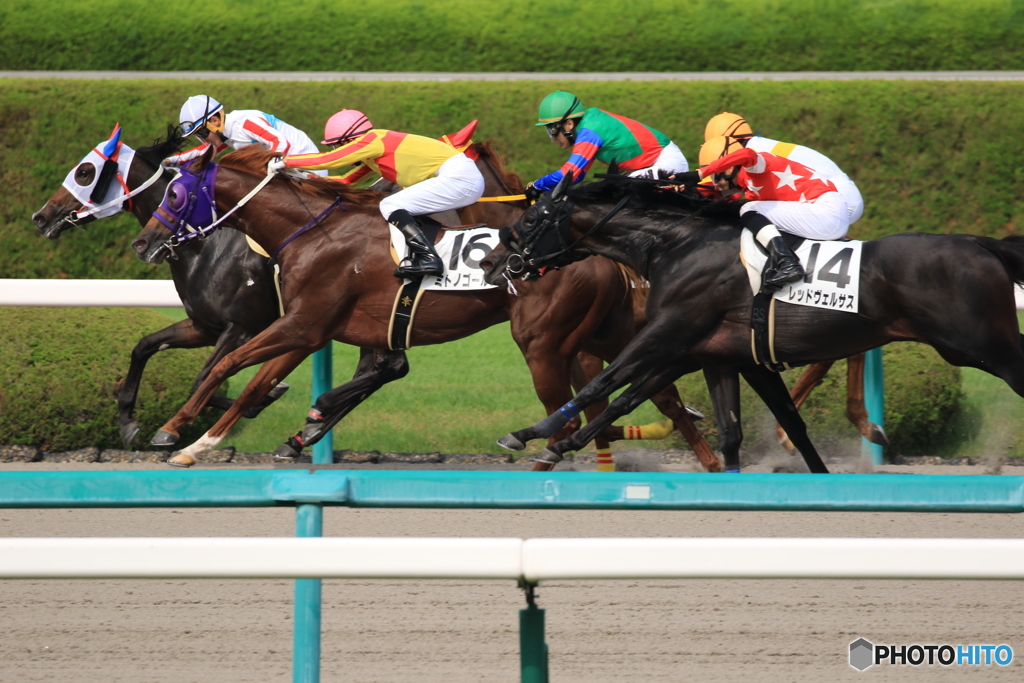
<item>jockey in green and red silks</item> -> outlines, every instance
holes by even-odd
[[[530,184],[526,193],[531,199],[554,188],[565,175],[572,174],[574,184],[582,181],[595,159],[607,164],[615,163],[619,171],[634,177],[647,174],[655,178],[660,170],[670,174],[687,171],[689,166],[681,150],[664,134],[637,121],[596,108],[585,109],[579,99],[570,93],[557,91],[547,96],[540,104],[537,125],[546,127],[550,138],[565,149],[572,148],[572,155],[559,170],[544,176]]]

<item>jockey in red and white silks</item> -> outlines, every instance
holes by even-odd
[[[270,151],[282,156],[298,154],[318,153],[319,149],[307,134],[282,120],[258,110],[236,110],[225,113],[223,107],[217,100],[205,95],[197,95],[189,98],[182,107],[180,114],[180,122],[184,136],[195,134],[203,141],[199,146],[173,155],[166,160],[167,165],[179,165],[203,155],[213,145],[217,154],[229,147],[236,150],[254,144],[260,144]],[[327,176],[327,170],[314,173]]]

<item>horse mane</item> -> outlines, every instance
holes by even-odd
[[[340,182],[318,176],[310,178],[296,178],[279,173],[278,177],[291,184],[293,188],[306,195],[331,200],[336,198],[356,204],[362,204],[379,202],[385,195],[382,193],[366,189],[358,189]],[[267,150],[260,145],[253,144],[225,155],[218,163],[222,166],[265,178],[268,162],[281,155]],[[193,170],[200,170],[201,166]]]
[[[703,215],[737,219],[739,204],[731,201],[712,200],[694,193],[658,189],[655,183],[641,182],[624,178],[622,179],[606,179],[573,188],[569,191],[569,198],[577,203],[594,204],[615,204],[628,195],[638,200],[626,206],[635,212],[648,213],[668,213],[691,215],[699,211]]]
[[[480,157],[488,160],[497,175],[502,179],[505,184],[513,194],[521,194],[525,188],[524,184],[517,174],[507,170],[506,162],[504,156],[494,148],[492,141],[489,140],[481,142],[475,142],[470,146],[470,150],[476,152]]]
[[[168,123],[166,136],[163,138],[156,138],[151,145],[138,148],[135,153],[140,156],[145,160],[155,167],[160,165],[161,162],[168,157],[179,152],[184,146],[185,139],[181,134],[179,127]]]

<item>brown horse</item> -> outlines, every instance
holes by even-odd
[[[198,454],[216,447],[245,410],[309,355],[333,339],[365,349],[354,380],[319,397],[315,407],[324,418],[301,432],[316,439],[377,388],[406,374],[409,366],[403,355],[388,350],[388,325],[399,281],[394,278],[387,227],[378,210],[380,193],[354,189],[326,180],[277,177],[231,216],[232,224],[275,255],[281,268],[285,315],[216,365],[194,395],[156,436],[162,444],[173,443],[181,426],[191,422],[224,380],[242,368],[263,362],[263,367],[217,424],[200,440],[171,459],[172,465],[191,466]],[[570,359],[582,348],[598,358],[611,360],[635,335],[633,298],[614,263],[593,258],[586,267],[574,266],[521,286],[518,297],[500,288],[470,292],[425,292],[419,308],[411,343],[418,345],[448,342],[510,319],[513,335],[527,359],[535,380],[553,373],[562,373],[564,389],[553,387],[551,393],[569,394]],[[223,215],[255,187],[272,155],[254,147],[227,155],[217,169],[213,190],[218,211]],[[665,394],[654,403],[680,427],[707,469],[720,470],[719,462],[697,431],[677,395]],[[159,263],[171,231],[154,217],[133,244],[141,260]],[[338,200],[345,204],[282,249],[299,227]],[[172,209],[176,195],[174,184],[159,212],[176,225],[180,217]],[[190,174],[207,172],[208,157],[190,167]]]

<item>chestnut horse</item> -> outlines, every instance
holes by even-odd
[[[216,447],[248,406],[256,402],[312,352],[335,340],[364,349],[354,380],[319,397],[314,408],[318,416],[300,432],[303,446],[313,442],[376,389],[408,373],[406,355],[388,350],[388,324],[399,283],[393,276],[388,228],[378,210],[381,193],[355,189],[321,178],[297,180],[279,175],[231,215],[232,225],[253,238],[280,263],[285,314],[253,339],[225,356],[212,370],[193,396],[159,432],[154,440],[164,446],[175,442],[179,428],[191,422],[224,380],[245,366],[264,364],[225,415],[203,437],[168,461],[174,465],[191,466],[197,455]],[[508,319],[534,375],[562,368],[566,377],[570,360],[580,348],[610,361],[636,333],[630,289],[624,285],[617,265],[605,260],[592,260],[588,266],[567,268],[535,282],[522,284],[519,297],[501,288],[469,292],[426,292],[419,307],[411,342],[417,345],[449,342]],[[184,198],[204,176],[217,175],[211,189],[219,214],[224,215],[264,179],[266,165],[273,155],[254,146],[225,156],[220,165],[210,163],[209,156],[193,163],[183,177],[173,183],[158,213],[180,230]],[[693,425],[677,395],[665,394],[657,406],[677,423],[707,469],[720,470],[720,464]],[[141,259],[153,263],[163,260],[171,231],[154,216],[132,244]],[[310,221],[339,201],[344,205],[318,221]],[[543,348],[558,355],[559,361],[544,360]],[[566,425],[568,434],[580,424],[575,418]]]

